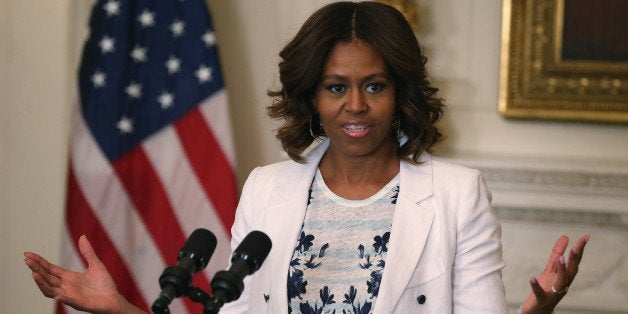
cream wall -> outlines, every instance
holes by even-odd
[[[419,0],[421,27],[419,33],[430,59],[428,69],[450,104],[443,125],[450,139],[438,150],[444,157],[486,170],[504,228],[504,254],[509,264],[505,272],[509,300],[514,303],[525,295],[527,278],[539,271],[553,239],[563,232],[575,235],[588,231],[594,234],[581,273],[582,289],[577,287],[564,302],[568,309],[586,307],[589,300],[601,299],[596,291],[586,290],[585,283],[608,295],[593,307],[610,312],[628,311],[621,301],[628,284],[620,279],[602,282],[598,277],[613,276],[613,272],[599,272],[599,266],[616,267],[621,275],[628,269],[623,243],[627,243],[628,155],[628,126],[620,125],[503,120],[497,112],[497,96],[501,2],[493,0]],[[66,165],[66,150],[77,53],[84,35],[90,1],[0,0],[0,267],[4,281],[0,288],[0,301],[3,313],[52,313],[52,302],[40,296],[22,260],[21,251],[34,250],[54,260],[58,260]],[[209,0],[221,50],[225,78],[230,96],[240,183],[254,166],[284,159],[271,131],[275,124],[264,117],[264,108],[269,103],[265,90],[277,85],[277,52],[306,17],[325,0],[264,0]],[[612,180],[609,186],[570,185],[575,175]],[[549,186],[537,177],[551,179]],[[522,259],[531,264],[517,264]],[[571,175],[561,182],[564,173]]]
[[[23,265],[21,252],[27,249],[37,250],[53,258],[58,258],[64,188],[69,111],[69,96],[72,70],[69,53],[71,14],[70,1],[0,0],[0,232],[0,269],[3,280],[0,290],[0,302],[3,313],[51,313],[51,303],[36,295],[35,287],[30,281],[30,275]]]

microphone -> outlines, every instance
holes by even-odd
[[[230,269],[217,272],[211,282],[211,287],[213,295],[207,304],[204,313],[217,313],[224,303],[230,302],[239,298],[243,290],[244,286],[243,280],[245,276],[250,275],[259,269],[269,253],[272,247],[272,243],[269,237],[264,233],[260,231],[251,231],[242,241],[232,254]]]
[[[173,299],[187,294],[192,285],[192,275],[196,274],[207,266],[208,262],[216,247],[217,241],[212,231],[200,228],[194,230],[179,252],[176,265],[165,268],[158,280],[162,290],[158,297],[151,306],[151,310],[155,313],[170,313],[168,306]]]

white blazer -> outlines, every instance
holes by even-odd
[[[501,251],[501,228],[490,205],[490,194],[479,171],[435,160],[428,154],[424,154],[419,165],[400,162],[400,189],[394,215],[386,263],[373,313],[507,313],[501,273],[504,264]],[[309,188],[320,160],[329,145],[326,140],[309,153],[305,164],[287,161],[253,169],[244,186],[232,230],[232,250],[252,230],[264,231],[272,239],[272,249],[261,268],[254,274],[245,278],[245,289],[239,299],[224,306],[220,313],[263,313],[288,314],[287,283],[289,265],[305,215]]]

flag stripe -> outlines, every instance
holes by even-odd
[[[231,119],[229,111],[227,94],[225,90],[221,90],[204,100],[199,107],[202,114],[208,126],[212,132],[212,134],[219,135],[215,137],[220,145],[220,150],[225,156],[230,165],[230,169],[235,169],[236,162],[235,157],[235,149],[233,145],[234,141],[233,142]]]
[[[78,186],[72,169],[69,170],[68,189],[70,195],[68,199],[68,204],[67,219],[70,233],[72,238],[77,239],[82,235],[86,235],[92,242],[99,243],[100,250],[107,253],[100,256],[101,260],[106,264],[112,276],[118,285],[120,293],[126,297],[131,302],[147,312],[148,307],[143,298],[124,263],[121,258],[116,248],[107,236],[102,226],[93,214],[90,207],[84,197]]]
[[[235,182],[231,168],[226,158],[222,153],[218,153],[220,147],[211,131],[207,126],[201,113],[198,108],[193,110],[187,115],[178,121],[175,125],[176,130],[180,137],[181,142],[193,168],[198,175],[204,188],[222,221],[224,225],[229,226],[233,224],[233,209],[237,204],[237,197],[235,194]]]
[[[227,228],[223,225],[212,204],[200,183],[199,179],[192,168],[181,146],[178,135],[173,128],[167,128],[143,143],[143,148],[155,171],[164,185],[168,198],[175,209],[175,214],[184,232],[189,234],[199,227],[204,227],[212,231],[217,239],[217,246],[214,254],[210,259],[207,269],[213,271],[226,268],[228,264],[230,235]],[[211,278],[214,273],[207,273],[207,278]],[[162,147],[171,147],[165,152]],[[188,219],[192,216],[196,219]]]
[[[140,145],[114,162],[112,165],[145,224],[164,259],[168,265],[176,265],[178,252],[186,239],[173,212],[173,209],[161,183],[141,146]],[[198,305],[187,298],[183,300],[190,313],[198,311]],[[210,287],[206,277],[199,276],[197,284],[206,287]]]
[[[158,247],[163,259],[170,265],[175,264],[179,247],[185,242],[185,237],[178,225],[173,223],[177,221],[174,215],[168,199],[159,180],[155,174],[141,146],[138,147],[125,155],[112,164],[114,170],[132,202]]]

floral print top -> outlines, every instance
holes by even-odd
[[[310,195],[302,229],[293,254],[288,273],[288,293],[289,313],[367,314],[373,311],[378,293],[387,253],[394,211],[399,189],[399,174],[376,194],[364,200],[347,200],[337,196],[328,189],[318,170],[309,191]]]

